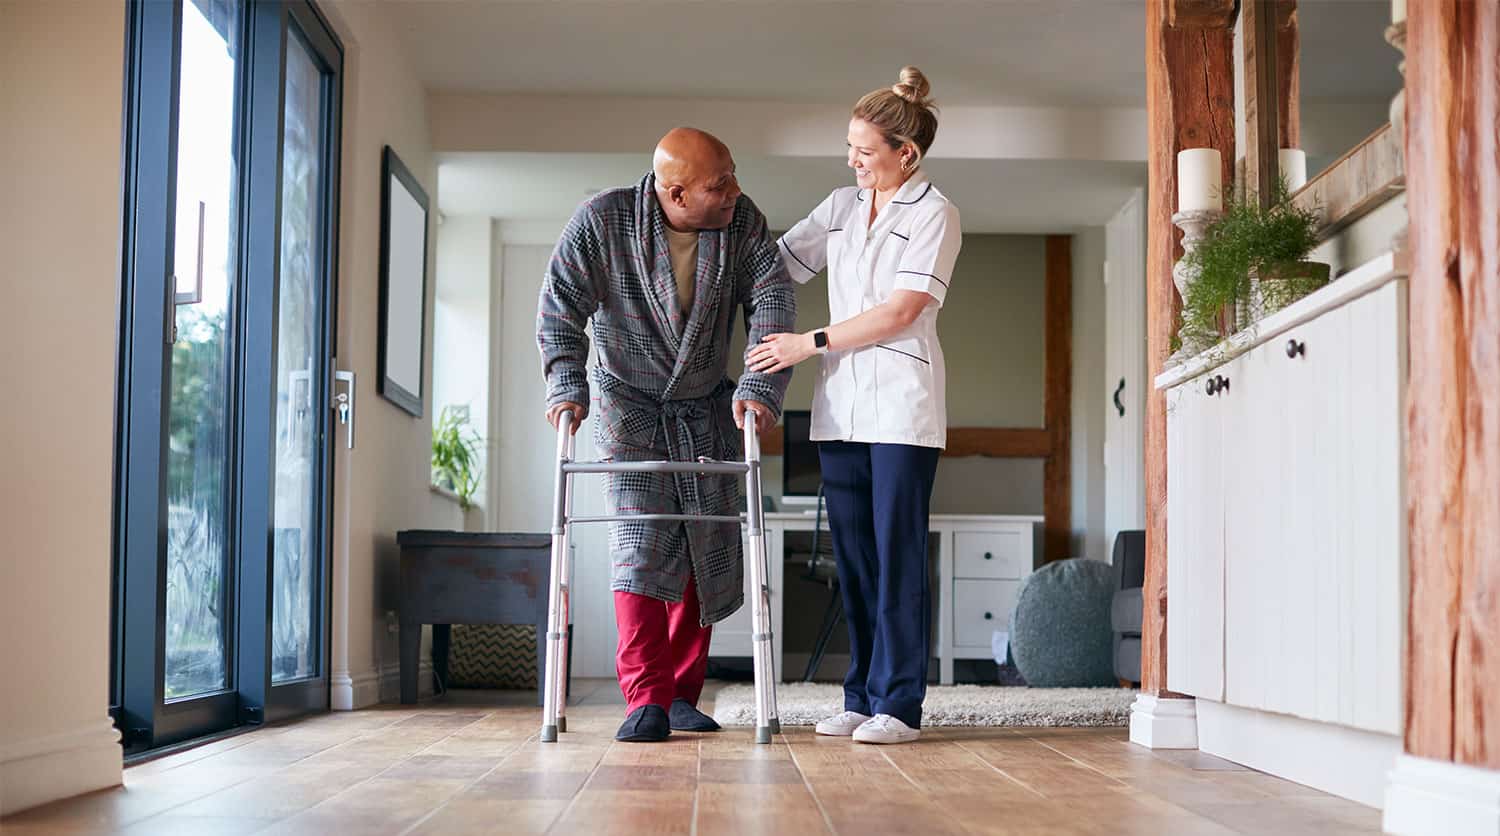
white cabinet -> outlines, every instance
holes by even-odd
[[[1168,388],[1168,687],[1175,691],[1230,704],[1391,734],[1399,733],[1406,560],[1403,470],[1406,282],[1392,279],[1350,300],[1284,327],[1225,362]],[[1209,396],[1207,380],[1227,379],[1228,387]]]
[[[1227,393],[1209,394],[1209,383],[1235,374],[1232,368],[1196,378],[1167,392],[1168,436],[1168,501],[1179,497],[1182,501],[1168,510],[1168,631],[1167,635],[1168,687],[1172,691],[1221,700],[1224,686],[1224,635],[1223,468],[1220,460],[1223,410]]]

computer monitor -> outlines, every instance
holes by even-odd
[[[811,412],[804,410],[785,410],[783,414],[783,503],[789,505],[815,505],[821,484],[821,470],[817,445],[809,440],[811,420]]]

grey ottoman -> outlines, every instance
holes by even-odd
[[[1115,685],[1111,604],[1116,585],[1115,571],[1108,563],[1077,558],[1049,563],[1022,581],[1010,627],[1010,650],[1017,669],[1029,685],[1036,687],[1079,687]]]

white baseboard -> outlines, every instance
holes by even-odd
[[[1199,744],[1198,732],[1197,701],[1192,698],[1164,698],[1140,693],[1132,705],[1129,728],[1131,742],[1152,749],[1197,749]]]
[[[380,674],[375,670],[368,670],[350,675],[335,675],[330,682],[330,709],[336,711],[345,711],[358,710],[378,704],[380,700]]]
[[[1398,756],[1386,790],[1383,828],[1387,833],[1414,836],[1421,834],[1443,834],[1447,836],[1495,836],[1500,833],[1500,771],[1411,756],[1404,754]]]
[[[119,734],[107,717],[79,730],[13,743],[0,750],[0,815],[8,815],[49,802],[119,785],[122,781],[123,757]]]
[[[1397,736],[1203,700],[1197,700],[1200,750],[1291,781],[1376,808],[1383,807],[1388,776],[1403,746]]]
[[[330,708],[335,711],[359,710],[385,702],[400,702],[400,663],[386,663],[377,670],[372,669],[349,675],[333,677],[330,684]],[[425,658],[418,667],[418,698],[433,696],[434,692],[431,661]]]

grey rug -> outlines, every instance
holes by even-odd
[[[963,685],[947,686],[929,685],[923,707],[923,726],[1002,726],[1086,726],[1099,727],[1128,725],[1130,709],[1137,691],[1120,688],[1040,688]],[[843,686],[823,683],[785,683],[778,686],[778,709],[782,725],[810,725],[843,709]],[[723,725],[750,726],[755,722],[754,689],[749,685],[725,686],[715,697],[714,718]]]

